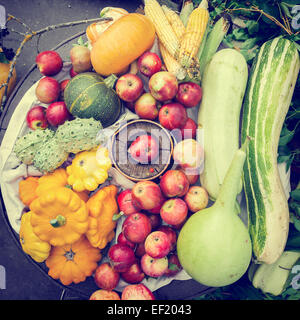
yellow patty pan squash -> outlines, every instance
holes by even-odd
[[[56,189],[60,187],[66,187],[71,188],[68,184],[68,175],[66,169],[62,168],[59,168],[50,173],[46,174],[39,178],[38,183],[38,187],[37,185],[36,192],[37,196],[39,196],[46,193],[48,190],[52,189]],[[88,200],[89,196],[89,192],[85,191],[80,192],[74,191],[82,200],[86,202]]]
[[[28,207],[35,198],[37,198],[36,190],[38,186],[39,177],[36,177],[30,176],[26,178],[21,180],[19,183],[19,197],[23,204]]]
[[[86,236],[92,245],[93,246],[102,249],[113,239],[115,235],[115,231],[116,223],[113,219],[113,216],[119,212],[116,198],[117,196],[118,188],[114,185],[110,185],[98,190],[95,194],[90,197],[86,204],[87,204],[89,215],[89,227],[86,233]]]
[[[71,244],[78,240],[87,230],[88,226],[88,212],[86,204],[75,192],[65,187],[59,187],[61,188],[51,189],[41,195],[31,203],[30,210],[32,211],[31,222],[34,232],[41,240],[49,242],[52,246],[60,246],[66,244]]]
[[[52,247],[50,254],[46,261],[46,265],[49,269],[48,271],[48,275],[55,279],[59,279],[63,285],[70,285],[73,281],[73,283],[77,283],[85,281],[86,277],[91,276],[97,267],[97,263],[102,257],[100,250],[96,248],[92,247],[88,240],[83,236],[78,240],[72,244],[63,245],[63,246]]]
[[[90,191],[94,191],[101,184],[105,182],[108,177],[108,171],[111,167],[111,161],[109,157],[109,152],[107,148],[103,147],[98,147],[91,150],[78,153],[73,160],[71,165],[66,168],[68,176],[68,184],[71,185],[74,190],[80,192],[86,190]]]
[[[19,240],[21,245],[24,252],[30,256],[34,260],[39,263],[44,261],[48,258],[51,249],[51,245],[47,242],[40,240],[33,231],[33,229],[30,221],[32,213],[30,211],[23,214],[21,218],[21,222],[19,234]]]

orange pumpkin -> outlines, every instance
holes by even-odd
[[[7,80],[9,72],[11,66],[11,62],[9,63],[0,63],[0,85],[1,85],[7,82]],[[9,81],[7,91],[7,96],[8,98],[14,88],[16,83],[16,80],[17,76],[15,68],[14,67],[12,74],[12,75]],[[5,92],[5,87],[4,87],[0,89],[0,103],[2,100],[3,96]],[[1,47],[0,50],[1,53],[3,51]]]
[[[91,276],[97,267],[97,263],[102,257],[100,250],[96,248],[92,247],[88,240],[83,236],[79,240],[72,244],[62,246],[52,247],[50,254],[46,261],[46,265],[49,269],[48,273],[52,278],[60,280],[63,285],[70,285],[73,281],[73,283],[77,283],[85,281],[86,277]]]
[[[101,10],[100,15],[101,16],[111,18],[114,20],[106,21],[101,21],[93,23],[87,27],[86,31],[86,35],[92,46],[97,39],[98,39],[99,35],[103,32],[112,24],[121,17],[127,14],[129,12],[122,8],[112,7],[106,7]]]
[[[103,76],[107,76],[111,74],[119,74],[143,53],[151,48],[155,39],[155,29],[151,21],[144,15],[137,13],[129,13],[116,21],[102,33],[94,44],[91,50],[91,60],[93,67],[97,73]]]

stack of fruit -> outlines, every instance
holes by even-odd
[[[198,83],[188,81],[180,83],[174,74],[163,69],[163,64],[161,59],[156,52],[146,51],[137,61],[137,65],[136,74],[132,73],[126,73],[119,78],[116,83],[116,91],[122,101],[124,101],[127,107],[136,113],[141,119],[156,120],[165,128],[169,130],[179,129],[182,136],[192,138],[196,137],[197,124],[192,118],[188,117],[187,109],[196,107],[202,99],[202,90]],[[147,80],[145,87],[140,75],[146,76]]]
[[[94,278],[100,289],[91,295],[94,300],[97,295],[104,294],[117,294],[110,292],[118,286],[120,279],[131,285],[131,291],[135,291],[137,284],[145,286],[142,282],[145,278],[171,277],[175,276],[182,268],[177,256],[176,248],[178,233],[188,217],[195,212],[204,209],[208,204],[208,195],[205,189],[200,186],[192,186],[188,178],[182,170],[169,170],[162,177],[159,185],[152,181],[140,181],[131,189],[127,189],[120,192],[117,199],[120,213],[114,216],[114,220],[125,217],[121,225],[120,232],[117,236],[116,243],[111,246],[108,252],[109,262],[101,263],[95,271]]]

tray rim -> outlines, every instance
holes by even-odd
[[[154,121],[146,119],[138,119],[130,121],[122,126],[117,130],[116,130],[111,139],[111,148],[110,152],[112,152],[113,146],[115,142],[115,138],[117,134],[129,125],[133,123],[140,122],[145,122],[150,123],[155,125],[164,131],[169,138],[170,140],[170,146],[171,144],[170,153],[168,159],[168,163],[164,166],[163,170],[157,174],[157,175],[146,178],[134,178],[127,175],[127,174],[120,170],[119,166],[117,165],[115,160],[113,156],[111,157],[112,159],[113,164],[118,172],[120,173],[128,179],[132,181],[138,182],[141,181],[148,181],[153,180],[161,176],[166,170],[170,164],[171,159],[174,148],[174,139],[170,133],[160,124]]]

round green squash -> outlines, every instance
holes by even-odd
[[[113,124],[119,117],[121,109],[121,100],[113,89],[109,87],[109,86],[101,76],[93,72],[84,72],[86,73],[81,73],[72,78],[67,85],[64,91],[64,100],[69,111],[73,116],[81,118],[93,118],[101,122],[101,123],[104,128]]]

